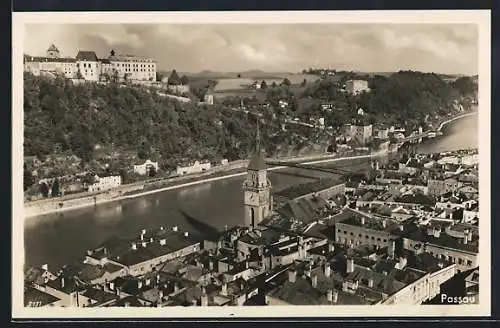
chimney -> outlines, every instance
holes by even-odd
[[[176,226],[174,226],[172,230],[175,232],[179,231],[178,230],[178,227]]]
[[[348,259],[347,257],[347,263],[346,272],[348,273],[352,273],[354,270],[354,259],[349,257]]]
[[[178,293],[180,288],[179,287],[178,283],[175,283],[174,286],[174,293]]]
[[[296,270],[294,269],[292,269],[288,271],[288,280],[290,283],[294,283],[296,282],[297,274]]]
[[[387,223],[386,219],[383,219],[382,222],[382,227],[385,228],[387,227]]]
[[[227,292],[227,283],[223,283],[225,284],[222,284],[221,295],[227,296],[228,295]]]
[[[121,291],[120,288],[117,287],[116,290],[116,295],[119,296],[120,296]]]
[[[156,283],[159,284],[160,282],[160,276],[158,273],[156,276]]]
[[[140,279],[137,283],[137,288],[140,289],[142,288],[143,284],[141,280]]]
[[[44,264],[40,267],[45,271],[48,271],[48,264]]]
[[[151,237],[150,240],[151,244],[154,240],[153,237]]]
[[[316,288],[317,287],[318,279],[317,275],[313,275],[311,278],[311,284],[313,288]]]
[[[166,239],[161,239],[160,241],[160,245],[166,245]]]
[[[463,238],[463,244],[468,244],[468,235],[465,235]]]
[[[151,280],[149,277],[147,280],[146,278],[145,285],[148,286],[151,284]]]
[[[164,229],[163,225],[162,227],[161,225],[160,230],[162,230],[163,232]]]
[[[145,235],[146,234],[146,230],[144,228],[142,231],[142,235]]]
[[[189,236],[189,233],[188,232],[184,232],[184,236],[187,237]]]
[[[404,230],[404,225],[403,224],[399,224],[399,229],[402,233]]]
[[[209,260],[209,270],[212,271],[214,270],[214,262],[211,260]]]
[[[468,233],[468,241],[471,242],[473,238],[473,233],[474,232],[470,231]]]
[[[142,247],[146,248],[145,247],[147,246],[147,244],[144,240],[142,243]]]
[[[109,288],[110,290],[114,290],[114,282],[110,282],[109,284]]]
[[[439,228],[435,228],[433,232],[433,236],[436,238],[439,238],[440,237],[441,229]]]
[[[330,263],[326,263],[325,265],[324,272],[325,277],[328,277],[326,278],[330,277],[331,273],[331,270]]]
[[[159,291],[159,300],[161,301],[164,297],[164,292],[161,288]]]
[[[335,251],[335,247],[333,243],[329,243],[328,248],[329,253],[333,253]]]
[[[245,260],[245,269],[248,269],[249,268],[249,264],[248,260]]]
[[[133,251],[134,250],[137,250],[137,244],[134,242],[133,242],[131,247]]]
[[[62,290],[65,286],[65,278],[63,277],[61,277],[61,288]]]
[[[363,216],[361,216],[360,220],[360,224],[363,225],[365,224],[365,217]]]
[[[369,278],[368,281],[368,286],[369,288],[373,288],[374,282],[373,278]]]
[[[198,304],[197,299],[195,298],[193,298],[191,302],[192,304],[192,306],[197,306]]]

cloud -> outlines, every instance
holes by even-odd
[[[117,24],[43,25],[27,25],[25,40],[25,52],[35,55],[43,55],[50,44],[55,43],[66,56],[74,56],[79,49],[95,50],[98,56],[105,57],[112,48],[121,53],[130,53],[155,58],[160,69],[169,70],[175,68],[180,71],[199,71],[203,70],[236,71],[259,69],[279,71],[299,71],[310,66],[333,67],[339,69],[371,71],[396,71],[402,69],[414,69],[447,73],[477,74],[478,31],[475,25],[425,24],[307,24],[301,25],[253,24],[209,24],[205,25],[191,24],[179,25]]]

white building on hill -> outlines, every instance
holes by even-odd
[[[118,187],[122,184],[122,179],[120,175],[116,176],[108,176],[100,177],[97,175],[95,176],[96,182],[95,182],[87,187],[89,192],[94,192],[107,190],[112,189]]]
[[[158,164],[158,162],[152,162],[152,161],[148,159],[143,164],[135,165],[134,166],[134,173],[136,173],[140,175],[145,175],[149,173],[151,169],[154,169],[156,173],[157,172],[159,167]]]
[[[200,173],[208,170],[212,167],[210,162],[203,162],[195,161],[193,164],[185,166],[177,166],[176,173],[179,175],[191,174],[196,173]]]

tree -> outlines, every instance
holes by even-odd
[[[156,176],[156,171],[155,167],[151,166],[149,169],[149,173],[148,171],[149,177],[153,177]]]
[[[60,194],[60,183],[58,179],[57,179],[53,182],[52,186],[52,190],[51,195],[53,197],[58,197]]]
[[[178,85],[182,84],[179,76],[175,69],[173,69],[168,79],[168,84],[171,85]]]
[[[286,78],[282,81],[281,85],[286,86],[291,86],[291,82],[290,81],[288,78]]]
[[[189,81],[188,77],[185,75],[183,75],[180,79],[182,85],[188,85]]]
[[[268,88],[267,84],[265,80],[262,80],[261,85],[260,83],[260,88],[264,90],[266,90]]]
[[[277,84],[274,80],[272,84],[271,83],[272,88],[276,88],[277,86]]]
[[[40,192],[44,198],[48,197],[49,193],[49,188],[46,182],[42,182],[41,184],[40,182]]]
[[[115,69],[114,68],[112,72],[111,81],[114,83],[118,83],[119,79],[119,74],[117,70]]]
[[[27,169],[26,165],[24,165],[23,182],[24,192],[34,184],[34,179],[31,171]]]
[[[161,82],[162,81],[164,76],[163,75],[162,73],[156,72],[156,80],[157,82]]]
[[[307,80],[305,79],[304,78],[300,85],[301,87],[305,87],[307,84]]]

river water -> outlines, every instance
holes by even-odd
[[[65,264],[79,260],[84,254],[86,250],[92,248],[114,236],[125,238],[136,236],[141,229],[156,229],[162,226],[178,226],[180,230],[194,232],[199,228],[190,224],[183,212],[219,230],[223,230],[225,225],[231,226],[242,223],[243,207],[243,194],[241,188],[244,176],[231,178],[172,190],[76,210],[30,218],[25,221],[24,235],[25,251],[25,263],[29,265],[49,264],[51,268],[58,268]],[[463,148],[477,147],[477,115],[454,121],[443,128],[443,136],[427,141],[420,145],[420,150],[427,152],[438,152]],[[273,171],[269,173],[273,188],[277,190],[293,185],[315,180],[314,178],[331,176],[327,173],[303,171],[296,169],[286,169],[278,171]],[[338,162],[334,166],[353,169],[354,165]],[[363,161],[359,161],[361,166]]]

